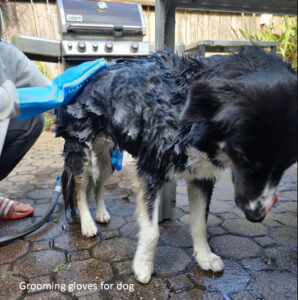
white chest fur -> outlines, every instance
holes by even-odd
[[[222,174],[222,169],[214,165],[209,159],[206,153],[200,151],[190,146],[186,151],[188,158],[185,166],[186,168],[184,172],[176,174],[177,179],[183,179],[187,180],[198,179],[217,179]]]

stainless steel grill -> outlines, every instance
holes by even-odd
[[[147,56],[150,52],[154,51],[154,43],[144,42],[143,38],[146,33],[146,25],[144,16],[142,6],[138,4],[129,4],[113,2],[100,2],[89,0],[57,0],[59,30],[62,38],[58,40],[31,37],[33,36],[17,35],[13,36],[12,43],[27,55],[30,59],[52,62],[62,61],[65,69],[87,60],[93,60],[100,57],[104,57],[108,60],[116,58],[128,59],[139,56]]]
[[[59,27],[61,35],[61,55],[64,66],[67,68],[85,60],[94,59],[98,57],[104,57],[108,59],[117,58],[127,59],[138,56],[147,56],[153,48],[153,44],[143,41],[143,37],[146,33],[146,26],[142,6],[138,4],[130,4],[111,2],[107,2],[109,3],[84,0],[57,0],[58,9]]]

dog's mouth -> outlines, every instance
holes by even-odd
[[[273,199],[272,203],[266,208],[265,217],[266,217],[268,213],[269,213],[273,206],[277,204],[278,202],[279,201],[277,196],[276,195]]]

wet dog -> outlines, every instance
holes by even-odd
[[[284,171],[297,160],[297,81],[296,74],[289,65],[273,54],[269,54],[255,47],[249,47],[237,54],[207,58],[186,58],[176,56],[166,51],[156,53],[147,58],[112,63],[93,77],[80,92],[70,105],[61,107],[56,110],[57,135],[65,138],[64,156],[63,189],[66,206],[74,210],[77,203],[81,218],[82,235],[93,236],[98,232],[87,205],[88,192],[94,188],[97,203],[96,220],[105,224],[110,218],[104,204],[103,193],[103,183],[114,172],[110,162],[111,150],[115,148],[128,151],[137,161],[138,181],[139,185],[137,211],[140,230],[138,245],[133,264],[133,270],[138,281],[146,283],[150,280],[153,269],[154,254],[159,236],[158,213],[160,189],[167,180],[177,177],[185,179],[187,183],[190,212],[190,224],[194,247],[194,255],[201,268],[215,272],[223,270],[223,261],[210,250],[206,237],[206,222],[213,187],[223,168],[228,168],[232,170],[236,204],[251,222],[261,222],[276,201],[276,189]]]

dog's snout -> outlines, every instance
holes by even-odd
[[[259,209],[259,208],[255,210],[247,209],[244,211],[245,213],[246,218],[250,221],[255,223],[264,221],[265,215],[265,210],[263,209]]]

